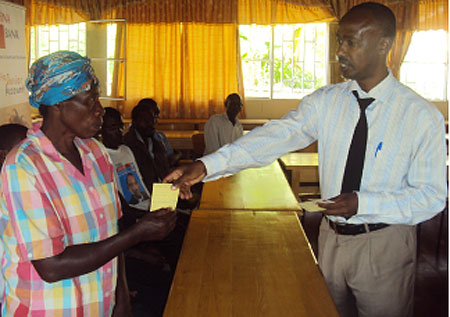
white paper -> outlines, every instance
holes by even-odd
[[[326,209],[319,206],[318,207],[318,203],[333,203],[335,202],[331,200],[327,200],[318,199],[314,200],[311,200],[303,202],[300,202],[299,205],[303,210],[310,212],[317,212],[325,210]]]

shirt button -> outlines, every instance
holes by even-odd
[[[107,273],[111,273],[111,268],[108,268],[107,271]]]
[[[28,258],[31,259],[32,257],[32,253],[28,253]]]
[[[108,292],[106,292],[105,295],[107,297],[109,297],[110,293]]]
[[[103,217],[103,214],[100,214],[100,218],[103,219],[104,215]]]
[[[89,187],[89,191],[92,192],[96,189],[93,187]]]

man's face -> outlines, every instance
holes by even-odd
[[[138,183],[133,175],[131,175],[131,174],[127,176],[127,181],[128,189],[135,197],[140,198],[141,196],[140,188]]]
[[[151,109],[147,111],[137,119],[135,123],[138,131],[143,137],[148,137],[152,136],[155,130],[155,127],[159,117],[159,115],[155,110]]]
[[[228,102],[226,106],[227,106],[227,110],[226,111],[229,117],[232,118],[236,118],[236,117],[239,113],[241,110],[243,105],[242,104],[241,98],[238,96],[232,96]]]
[[[114,116],[105,116],[103,119],[102,129],[101,130],[103,142],[105,146],[109,148],[116,149],[123,143],[123,124],[122,119]]]
[[[90,138],[96,135],[100,129],[102,124],[102,118],[104,111],[102,106],[99,101],[99,95],[98,90],[96,87],[88,91],[80,93],[68,100],[64,101],[59,104],[59,108],[61,112],[61,120],[70,131],[80,138]]]
[[[344,77],[359,81],[363,81],[371,78],[375,73],[381,62],[383,62],[383,58],[380,54],[379,44],[382,37],[382,33],[372,21],[364,15],[353,14],[340,22],[339,28],[337,34],[337,40],[338,44],[337,55],[340,69]]]

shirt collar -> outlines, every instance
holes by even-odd
[[[360,98],[373,98],[377,101],[382,101],[386,100],[391,93],[393,88],[392,87],[396,80],[391,71],[388,67],[388,75],[380,82],[368,92],[363,91],[360,87],[358,83],[354,80],[351,82],[349,87],[350,89],[349,94],[353,90],[357,91]]]
[[[63,161],[62,155],[56,149],[53,144],[43,132],[41,129],[42,122],[38,122],[32,125],[31,132],[28,132],[28,136],[32,142],[42,149],[42,152],[53,160],[59,162]],[[90,151],[86,146],[84,141],[76,136],[74,139],[74,143],[79,151],[81,156],[84,168],[89,167],[91,165],[89,160],[85,160],[84,156],[88,155],[90,156],[92,155]]]
[[[41,129],[42,123],[43,122],[38,122],[33,124],[31,131],[28,132],[28,136],[30,140],[40,148],[41,148],[43,153],[52,159],[59,162],[62,160],[60,154],[56,149],[52,143],[43,132]]]
[[[227,112],[223,112],[222,115],[224,120],[225,120],[231,124],[231,122],[228,116]],[[239,120],[237,116],[236,115],[235,122],[238,123],[239,121]]]

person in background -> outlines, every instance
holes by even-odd
[[[155,127],[159,114],[159,110],[155,102],[151,99],[143,99],[132,109],[132,124],[128,131],[124,136],[124,144],[130,148],[133,154],[143,179],[145,187],[152,193],[153,183],[160,183],[165,176],[170,172],[171,165],[166,155],[166,146],[159,140],[155,131]],[[177,206],[177,210],[184,210],[188,213],[197,206],[200,194],[196,193],[195,197],[189,200],[179,200]],[[180,218],[186,219],[187,226],[187,218],[179,214]]]
[[[243,135],[243,128],[238,118],[237,117],[243,106],[241,98],[238,94],[235,93],[228,95],[225,101],[225,107],[226,111],[224,113],[211,116],[205,125],[204,131],[205,145],[205,149],[204,154],[209,154],[215,151],[224,145],[234,141]]]
[[[30,94],[30,104],[38,109],[43,118],[42,123],[36,123],[28,132],[27,138],[8,154],[1,173],[0,208],[0,234],[5,251],[5,258],[2,262],[2,269],[6,284],[2,316],[62,315],[67,316],[131,316],[131,308],[124,272],[122,252],[141,241],[160,240],[167,236],[175,226],[176,214],[168,209],[149,213],[127,230],[118,233],[117,223],[122,214],[113,175],[114,171],[110,159],[103,146],[93,138],[101,126],[103,109],[99,101],[98,80],[88,59],[69,51],[59,51],[39,59],[31,66],[26,84]]]
[[[12,148],[18,144],[24,139],[26,138],[26,135],[28,128],[20,124],[11,123],[0,126],[0,170],[7,155],[12,149]],[[5,284],[3,274],[0,274],[0,305],[1,305],[4,293]],[[2,260],[4,257],[4,248],[0,242],[0,255]]]
[[[152,156],[154,152],[153,145],[153,140],[158,141],[163,146],[165,151],[165,155],[169,163],[170,167],[176,166],[181,157],[181,153],[173,149],[169,143],[166,135],[162,131],[156,130],[156,126],[159,118],[160,110],[157,103],[153,99],[149,98],[145,98],[140,100],[137,106],[146,104],[152,110],[150,110],[153,114],[153,120],[149,121],[148,125],[151,131],[151,135],[147,139],[149,152]]]
[[[323,87],[303,99],[299,106],[282,118],[255,129],[245,136],[188,166],[180,166],[164,179],[167,183],[174,181],[174,187],[180,187],[181,197],[190,197],[189,186],[203,179],[211,180],[234,173],[246,168],[267,165],[285,153],[301,149],[318,140],[320,185],[322,198],[330,201],[317,204],[325,210],[319,234],[318,262],[340,316],[411,316],[413,311],[414,285],[416,261],[416,225],[434,216],[445,207],[447,195],[446,174],[446,151],[444,119],[435,106],[398,81],[387,66],[387,58],[395,38],[396,30],[395,16],[389,8],[379,3],[369,2],[354,6],[340,20],[337,35],[337,54],[340,71],[349,81]]]
[[[168,294],[182,244],[186,227],[181,223],[183,216],[177,218],[177,224],[175,228],[164,240],[156,242],[145,242],[126,250],[125,255],[127,280],[131,291],[137,292],[133,305],[134,316],[161,316]],[[144,183],[142,175],[131,150],[127,145],[123,144],[123,120],[120,112],[114,108],[106,107],[101,130],[101,138],[112,160],[114,167],[114,175],[119,192],[123,212],[123,216],[119,223],[121,230],[125,230],[136,222],[149,212],[150,206],[149,192]],[[129,191],[129,175],[133,176],[133,183],[136,191],[143,193],[147,196],[147,200],[134,201],[128,197]]]
[[[5,124],[0,127],[0,168],[1,168],[5,159],[7,154],[11,151],[11,149],[23,140],[26,136],[28,128],[20,124],[11,123],[9,124]]]

